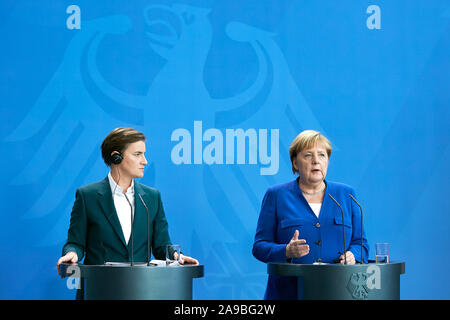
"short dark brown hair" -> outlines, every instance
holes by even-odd
[[[107,135],[102,144],[101,147],[102,158],[107,166],[111,166],[112,162],[111,154],[115,151],[119,152],[122,154],[127,148],[130,144],[135,142],[147,140],[144,134],[132,128],[125,128],[121,127],[113,130]]]

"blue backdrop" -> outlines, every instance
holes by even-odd
[[[406,274],[401,277],[402,299],[450,299],[449,251],[450,217],[448,189],[450,73],[450,4],[448,0],[346,1],[321,0],[185,1],[26,1],[2,0],[0,7],[0,33],[3,43],[0,53],[0,147],[3,155],[0,160],[0,299],[72,299],[74,294],[56,274],[56,263],[65,240],[76,187],[104,178],[108,171],[101,159],[99,147],[107,133],[118,126],[131,126],[146,133],[149,165],[141,182],[161,190],[172,240],[205,265],[205,277],[195,281],[194,294],[195,299],[262,299],[266,282],[266,266],[252,257],[251,250],[262,197],[269,186],[294,179],[290,169],[288,147],[295,136],[304,129],[321,130],[334,145],[327,178],[354,186],[364,207],[366,228],[373,260],[375,242],[385,241],[391,243],[391,260],[406,261]]]

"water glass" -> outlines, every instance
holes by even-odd
[[[376,263],[389,263],[389,243],[376,243],[375,245]]]

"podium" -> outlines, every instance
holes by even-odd
[[[138,264],[131,266],[129,264],[107,265],[81,265],[60,264],[60,270],[61,274],[74,278],[80,278],[81,285],[84,289],[84,299],[89,300],[192,300],[192,287],[193,279],[203,277],[204,273],[204,265],[185,265],[164,267],[160,266],[148,266],[145,264]]]
[[[346,265],[334,264],[315,264],[309,265],[282,263],[268,263],[268,275],[297,277],[298,289],[298,298],[308,300],[396,300],[400,299],[400,275],[405,273],[405,262],[395,262],[387,264],[377,264],[373,263],[365,264]]]

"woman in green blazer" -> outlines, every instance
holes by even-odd
[[[130,262],[133,257],[133,262],[146,262],[152,251],[155,259],[166,259],[165,247],[171,243],[168,231],[168,225],[165,215],[159,191],[134,181],[134,179],[143,177],[144,167],[148,164],[145,155],[145,135],[131,128],[117,128],[106,137],[101,146],[102,156],[105,162],[112,169],[104,180],[81,187],[76,192],[76,199],[72,210],[67,241],[63,248],[62,256],[57,263],[58,274],[60,263],[76,263],[84,259],[84,264],[103,264],[107,262]],[[196,259],[180,254],[180,264],[188,263],[199,264]],[[150,248],[147,252],[147,233],[148,229]],[[145,205],[150,213],[148,219]],[[149,220],[149,228],[146,227]]]

